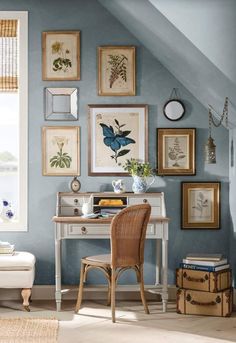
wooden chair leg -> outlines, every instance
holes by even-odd
[[[31,288],[25,288],[23,289],[22,289],[21,293],[23,300],[23,305],[24,309],[28,312],[30,312],[29,300],[31,295]]]
[[[114,324],[116,320],[115,315],[115,294],[116,282],[115,273],[115,269],[112,268],[111,279],[111,307],[112,317],[112,321]]]
[[[140,291],[142,303],[144,307],[145,313],[148,314],[150,313],[148,307],[145,296],[144,284],[143,271],[143,266],[140,266]]]
[[[111,306],[111,282],[109,279],[108,284],[108,291],[107,302],[107,306]]]
[[[81,263],[80,279],[80,283],[78,293],[77,301],[75,309],[75,313],[78,313],[81,305],[83,293],[84,278],[85,266],[85,265],[82,261]]]

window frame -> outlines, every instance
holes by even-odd
[[[17,19],[19,23],[19,133],[20,131],[19,138],[19,220],[17,223],[11,222],[6,222],[0,223],[0,231],[28,231],[28,11],[0,11],[0,19]]]

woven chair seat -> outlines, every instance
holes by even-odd
[[[110,266],[111,264],[111,254],[102,254],[104,255],[99,255],[89,256],[82,258],[82,261],[87,264],[91,262],[92,263],[98,263],[104,265]]]

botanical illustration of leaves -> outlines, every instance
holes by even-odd
[[[202,192],[199,192],[199,195],[198,195],[201,200],[205,199],[204,198],[204,196]]]
[[[128,131],[123,131],[122,134],[123,138],[124,137],[130,134],[132,132],[130,131],[126,130]]]
[[[125,55],[121,54],[122,55],[109,55],[109,59],[108,62],[111,66],[109,81],[110,83],[110,87],[111,89],[113,85],[116,80],[120,77],[126,82],[127,82],[127,65],[128,59]]]
[[[119,126],[119,123],[117,119],[114,119],[116,124]]]
[[[120,151],[119,151],[117,155],[117,157],[120,157],[125,155],[131,151],[128,149],[124,149]]]

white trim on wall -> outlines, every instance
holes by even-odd
[[[19,200],[20,205],[19,210],[19,220],[17,223],[9,222],[0,224],[0,231],[27,231],[28,229],[27,225],[28,221],[28,11],[0,11],[0,19],[17,19],[19,22],[19,107],[20,119],[19,128],[20,132],[19,139]]]

